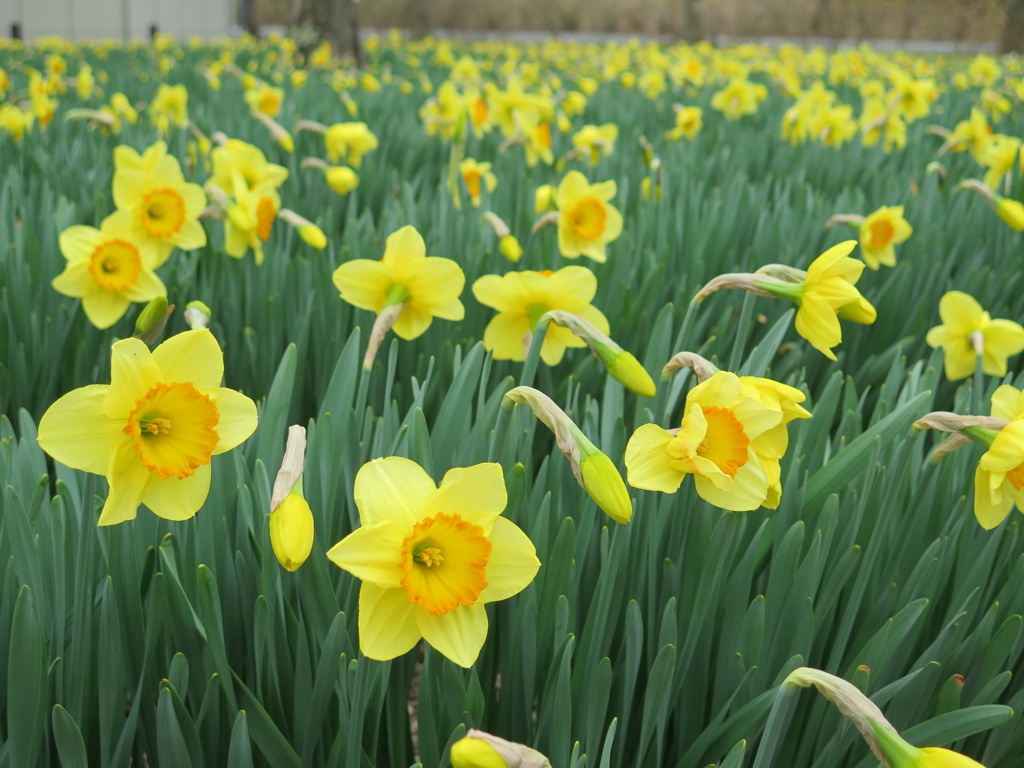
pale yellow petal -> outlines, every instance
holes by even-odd
[[[216,429],[220,439],[212,454],[217,455],[233,449],[246,440],[253,434],[258,424],[257,407],[253,400],[244,394],[228,388],[217,388],[206,393],[216,405],[219,417]]]
[[[431,326],[433,317],[429,310],[416,304],[411,303],[405,305],[393,326],[393,330],[399,337],[408,341],[418,338]]]
[[[194,517],[204,503],[208,495],[211,479],[211,468],[208,463],[197,467],[192,475],[184,478],[171,477],[164,479],[157,479],[148,492],[142,498],[142,502],[156,515],[167,520],[180,521]]]
[[[143,204],[143,198],[153,187],[152,179],[149,174],[137,169],[116,170],[113,180],[113,200],[116,207],[121,210],[128,210]]]
[[[132,302],[147,302],[155,298],[166,295],[166,289],[162,281],[153,271],[143,270],[138,275],[134,284],[124,291],[123,296]]]
[[[124,315],[131,303],[123,294],[104,290],[100,290],[85,294],[82,298],[82,307],[86,316],[93,325],[100,329],[105,329],[111,327]]]
[[[94,292],[97,288],[96,284],[89,269],[88,261],[68,261],[65,267],[64,271],[53,279],[52,286],[58,293],[74,298],[80,298],[88,293]]]
[[[382,261],[395,270],[397,274],[402,274],[416,262],[425,258],[426,250],[423,238],[415,228],[407,225],[393,233],[387,238],[385,252]]]
[[[945,326],[957,335],[966,337],[971,333],[981,328],[984,318],[984,311],[981,306],[974,298],[967,294],[959,291],[949,291],[940,299],[939,312]]]
[[[424,516],[423,510],[428,500],[437,491],[434,482],[420,466],[411,460],[400,457],[387,457],[373,460],[363,465],[358,472],[354,483],[353,496],[360,514],[361,525],[368,526],[390,521],[398,523],[405,535],[409,535],[414,527]]]
[[[442,615],[435,616],[424,610],[418,610],[415,615],[418,627],[423,637],[432,647],[457,665],[468,668],[474,664],[486,639],[488,628],[488,620],[484,604],[479,601],[469,606],[462,605]]]
[[[795,321],[795,327],[798,333],[831,360],[837,360],[831,348],[841,343],[842,333],[839,321],[834,310],[823,298],[813,295],[805,295],[802,299]]]
[[[723,509],[734,511],[750,511],[758,508],[765,499],[768,491],[768,478],[760,460],[753,451],[749,451],[747,462],[738,468],[728,489],[719,488],[713,481],[700,475],[695,475],[695,486],[699,495],[707,501]]]
[[[506,518],[500,517],[495,520],[490,537],[492,548],[486,571],[488,586],[480,593],[479,600],[484,603],[506,599],[517,594],[532,582],[540,567],[535,548],[529,537],[517,526]]]
[[[1024,392],[1010,385],[1001,385],[993,394],[991,400],[991,413],[993,417],[1011,420],[1021,418],[1024,414]]]
[[[630,438],[626,446],[625,457],[628,484],[637,488],[675,494],[687,474],[672,467],[668,447],[673,438],[669,432],[654,424],[647,424],[638,428]]]
[[[153,360],[150,350],[144,342],[134,337],[117,341],[111,348],[111,385],[107,393],[104,404],[104,411],[108,416],[125,419],[138,400],[142,398],[150,388],[164,381],[160,368]]]
[[[437,491],[427,499],[424,509],[424,516],[431,516],[441,513],[459,515],[463,520],[482,527],[485,536],[490,536],[492,526],[507,504],[507,495],[503,473],[499,463],[482,463],[463,468],[453,468],[446,473]]]
[[[102,526],[117,524],[135,518],[142,499],[148,492],[157,478],[156,473],[149,472],[142,464],[130,440],[119,445],[107,469],[107,478],[110,489],[99,519],[98,524]]]
[[[77,225],[69,227],[61,232],[58,242],[60,250],[66,259],[70,261],[87,260],[100,242],[100,230],[87,226]]]
[[[172,236],[171,243],[183,251],[188,251],[200,248],[207,244],[207,236],[205,230],[202,225],[198,220],[192,219],[184,223],[179,231]]]
[[[502,312],[492,318],[485,329],[483,341],[486,350],[492,353],[494,359],[520,362],[525,360],[525,351],[524,338],[530,331],[529,318],[525,315]]]
[[[589,193],[590,187],[585,176],[577,171],[569,171],[559,184],[556,194],[556,205],[558,209],[563,211],[569,208],[577,201]]]
[[[338,566],[365,582],[371,582],[382,588],[400,588],[402,576],[400,566],[402,545],[405,538],[403,531],[397,523],[388,521],[376,525],[360,527],[333,546],[327,553],[327,557]]]
[[[560,269],[550,277],[560,297],[560,307],[571,312],[578,313],[593,300],[597,289],[597,278],[590,269],[580,266],[570,266]]]
[[[48,407],[39,423],[37,439],[40,447],[57,461],[69,467],[97,474],[104,474],[112,457],[120,444],[131,440],[122,432],[125,424],[106,415],[103,410],[104,399],[109,389],[108,385],[91,385],[70,391]]]
[[[198,389],[219,387],[223,376],[223,356],[219,343],[208,329],[186,331],[170,337],[153,350],[152,359],[162,373],[164,382],[190,382]]]
[[[358,611],[358,622],[360,650],[366,657],[379,661],[386,661],[402,655],[414,648],[423,635],[416,622],[416,615],[422,612],[415,604],[409,601],[404,589],[392,589],[380,587],[370,582],[364,581],[360,589]]]
[[[432,257],[422,259],[407,266],[402,282],[410,292],[412,301],[427,308],[442,307],[449,304],[461,295],[465,282],[465,275],[457,263],[449,259]],[[448,319],[461,320],[462,316]]]
[[[481,304],[495,309],[501,312],[515,312],[524,310],[524,296],[522,282],[518,277],[518,273],[509,273],[503,277],[496,275],[485,275],[475,281],[472,287],[472,292],[477,301]]]
[[[342,299],[354,306],[380,313],[387,302],[388,289],[394,281],[394,273],[389,266],[380,262],[364,259],[356,259],[343,264],[333,273],[333,281],[340,293]]]
[[[978,465],[975,476],[975,487],[974,512],[979,523],[985,530],[991,530],[997,527],[1006,517],[1012,509],[1014,502],[1013,496],[1005,492],[1000,499],[995,500],[990,490],[991,474]]]

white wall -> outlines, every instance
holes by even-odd
[[[231,35],[235,29],[236,0],[0,0],[0,37],[10,36],[12,22],[21,22],[23,39],[30,40],[49,35],[57,35],[71,39],[144,39],[148,37],[151,25],[156,24],[160,32],[171,34],[183,41],[194,35],[205,37]]]

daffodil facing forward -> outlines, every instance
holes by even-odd
[[[206,195],[198,184],[187,183],[176,158],[166,153],[166,145],[162,140],[145,152],[147,167],[122,168],[115,171],[113,183],[113,199],[119,211],[115,214],[130,227],[135,241],[151,241],[156,248],[158,256],[157,267],[165,262],[175,247],[188,251],[202,247],[207,243],[206,233],[198,219],[207,204]]]
[[[371,310],[379,315],[388,307],[401,307],[392,327],[395,333],[405,340],[415,339],[427,330],[435,317],[448,320],[461,320],[464,316],[464,308],[459,298],[465,285],[465,276],[458,264],[450,259],[426,256],[426,246],[420,233],[411,226],[405,226],[388,236],[384,255],[380,261],[357,259],[344,263],[334,272],[333,280],[343,300],[359,308]]]
[[[988,375],[1002,377],[1006,375],[1008,358],[1024,351],[1024,327],[1013,321],[1001,319],[992,320],[990,316],[972,296],[959,291],[950,291],[940,299],[939,314],[944,324],[931,328],[926,337],[927,343],[934,348],[943,347],[946,377],[952,381],[966,378],[974,372],[977,360],[980,354],[982,371]]]
[[[913,232],[911,225],[903,218],[903,206],[883,206],[865,218],[860,227],[860,241],[862,258],[871,270],[877,270],[880,265],[895,266],[895,246],[907,240]]]
[[[361,580],[358,615],[359,644],[364,655],[375,660],[393,659],[411,650],[422,639],[459,666],[472,667],[485,641],[489,624],[484,604],[513,597],[531,583],[540,566],[533,544],[523,531],[501,514],[508,502],[501,465],[491,463],[453,469],[444,476],[439,488],[419,465],[405,458],[389,457],[368,462],[357,472],[353,492],[362,525],[328,551],[329,559]]]
[[[209,330],[186,331],[165,341],[152,352],[140,339],[130,338],[116,342],[112,349],[110,385],[91,385],[71,391],[52,404],[39,422],[38,444],[56,460],[72,468],[106,476],[110,489],[99,519],[99,525],[111,525],[134,519],[140,504],[146,504],[157,516],[178,521],[193,517],[206,500],[210,485],[212,456],[231,450],[249,437],[258,425],[255,402],[241,393],[220,386],[223,375],[223,357],[220,347]]]
[[[157,252],[153,244],[135,240],[131,224],[115,216],[106,217],[99,229],[87,226],[72,226],[62,232],[59,238],[59,247],[67,262],[64,271],[52,281],[55,290],[66,296],[81,298],[83,310],[91,323],[101,329],[109,328],[123,316],[132,302],[147,302],[159,296],[166,296],[165,286],[153,270],[157,261]]]
[[[631,437],[626,448],[627,481],[634,487],[666,493],[676,492],[687,475],[693,474],[697,492],[703,498],[718,507],[733,511],[748,511],[760,507],[768,497],[771,484],[761,457],[755,449],[755,443],[764,434],[782,423],[783,412],[744,393],[740,378],[730,372],[718,372],[691,390],[687,397],[681,428],[676,435],[654,424],[642,425]]]
[[[606,261],[606,246],[621,235],[623,223],[622,217],[618,210],[608,203],[615,197],[617,188],[614,180],[591,185],[583,174],[577,171],[569,171],[560,183],[555,196],[556,205],[559,211],[558,222],[558,237],[560,253],[567,258],[576,258],[582,255],[601,263]]]

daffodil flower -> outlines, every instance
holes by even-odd
[[[860,243],[862,256],[868,267],[876,271],[880,265],[895,266],[895,245],[906,241],[914,231],[911,226],[903,217],[903,206],[883,206],[865,218],[860,227]]]
[[[135,241],[151,241],[157,249],[159,266],[165,262],[175,247],[185,251],[203,247],[207,241],[206,233],[198,219],[206,205],[206,195],[198,184],[187,183],[176,158],[166,154],[166,144],[160,141],[144,155],[148,168],[125,168],[115,171],[113,183],[113,198],[119,212],[113,214],[130,226]]]
[[[532,333],[541,317],[550,310],[563,310],[584,318],[605,334],[609,333],[609,324],[604,314],[590,303],[596,294],[597,280],[593,273],[585,267],[569,266],[555,272],[549,270],[510,272],[502,276],[486,275],[478,279],[472,287],[473,294],[481,304],[494,308],[500,312],[487,325],[483,339],[485,348],[500,360],[524,361],[527,345],[525,341]],[[582,348],[587,344],[566,327],[552,326],[547,330],[539,356],[547,365],[554,366],[560,363],[566,348]]]
[[[975,492],[974,509],[976,517],[983,528],[990,530],[998,526],[1009,514],[1015,504],[1020,511],[1024,512],[1024,419],[1018,417],[994,434],[986,452],[980,459],[975,475]],[[993,416],[1002,411],[993,406]]]
[[[353,492],[362,525],[329,550],[329,559],[361,580],[358,615],[359,644],[364,655],[375,660],[393,659],[411,650],[422,639],[459,666],[470,667],[476,660],[488,633],[486,603],[513,597],[531,583],[540,566],[533,544],[523,531],[501,514],[508,502],[501,466],[493,463],[449,470],[438,487],[419,465],[405,458],[389,457],[366,463],[356,475]]]
[[[343,300],[359,308],[372,310],[379,315],[386,307],[401,305],[401,311],[393,326],[394,333],[406,340],[416,339],[428,329],[434,317],[449,320],[461,320],[464,316],[464,308],[459,298],[464,287],[465,277],[459,265],[450,259],[426,256],[426,247],[421,235],[412,226],[406,226],[388,236],[383,258],[379,261],[357,259],[344,263],[334,272],[333,280]]]
[[[131,338],[116,342],[112,347],[111,385],[91,385],[71,391],[52,404],[39,422],[38,444],[56,460],[72,468],[106,476],[110,489],[99,519],[99,525],[111,525],[135,518],[140,504],[145,504],[157,515],[169,520],[184,520],[193,517],[206,500],[210,485],[212,456],[231,450],[249,437],[258,425],[255,402],[241,393],[220,386],[223,375],[223,358],[220,346],[208,330],[187,331],[167,340],[152,351],[139,339]]]
[[[1024,327],[1014,321],[992,318],[972,296],[959,291],[947,292],[939,301],[939,314],[944,324],[931,328],[926,337],[927,342],[932,348],[942,347],[944,352],[946,378],[953,381],[968,377],[974,372],[977,358],[980,353],[983,374],[1001,377],[1006,376],[1008,358],[1024,351]]]
[[[243,258],[251,248],[257,265],[263,264],[264,256],[263,243],[269,239],[281,205],[280,197],[272,182],[266,181],[250,190],[239,172],[235,170],[233,186],[235,200],[227,207],[225,223],[225,252],[235,258]]]
[[[72,226],[62,232],[59,238],[59,247],[67,262],[65,270],[52,281],[55,290],[66,296],[81,298],[83,310],[91,323],[101,329],[109,328],[123,316],[132,302],[147,302],[159,296],[166,296],[166,287],[153,271],[157,261],[157,251],[152,243],[135,240],[132,225],[113,214],[106,218],[99,229],[87,226]]]
[[[768,406],[743,391],[740,377],[722,370],[688,392],[681,428],[675,435],[655,424],[647,424],[637,429],[627,444],[625,456],[628,483],[634,487],[666,493],[676,493],[687,474],[694,475],[696,490],[701,497],[718,507],[733,511],[755,510],[768,498],[771,482],[757,448],[758,439],[783,422],[782,408]]]
[[[364,156],[378,147],[378,140],[365,123],[359,122],[333,124],[324,133],[325,149],[332,163],[345,161],[355,169],[359,169]]]
[[[289,176],[288,168],[268,162],[263,152],[252,144],[236,139],[229,139],[221,146],[215,147],[210,154],[214,172],[207,183],[217,186],[230,196],[236,196],[235,185],[236,173],[241,176],[247,189],[251,190],[266,185],[276,189],[280,187]]]
[[[618,191],[614,180],[592,185],[587,180],[585,176],[577,171],[569,171],[560,183],[555,196],[556,205],[559,211],[558,226],[559,250],[565,258],[575,258],[582,255],[601,263],[606,261],[606,245],[618,238],[622,231],[623,221],[620,212],[608,203]]]
[[[479,163],[472,158],[465,158],[459,165],[460,174],[465,184],[474,208],[480,206],[482,187],[489,193],[493,192],[497,185],[497,178],[491,170],[491,163]]]

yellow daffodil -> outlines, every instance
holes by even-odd
[[[601,263],[606,261],[606,245],[618,238],[622,231],[623,220],[618,210],[608,203],[615,197],[617,187],[614,180],[591,185],[583,174],[577,171],[570,171],[562,180],[556,192],[555,202],[559,211],[558,226],[559,249],[565,258],[575,258],[582,255]]]
[[[618,137],[618,126],[612,123],[599,126],[589,124],[582,127],[572,138],[573,146],[588,157],[591,166],[596,166],[602,155],[607,156],[611,155],[614,150],[614,145]]]
[[[62,232],[59,238],[59,247],[67,262],[64,271],[52,281],[53,288],[65,296],[81,298],[83,311],[92,324],[101,329],[109,328],[123,316],[132,302],[147,302],[159,296],[166,296],[166,287],[153,271],[158,257],[155,246],[149,242],[136,240],[129,222],[119,218],[115,215],[106,218],[99,229],[87,226],[72,226]]]
[[[201,508],[210,489],[210,457],[230,450],[248,438],[258,425],[255,402],[241,393],[220,386],[223,375],[223,358],[220,346],[208,330],[186,331],[165,341],[152,352],[140,339],[130,338],[116,342],[112,348],[111,385],[92,385],[71,391],[49,407],[39,424],[38,444],[56,460],[72,468],[106,476],[110,487],[98,524],[111,525],[135,518],[140,504],[144,504],[158,516],[171,520],[187,520]]]
[[[551,768],[551,764],[544,755],[522,744],[510,742],[486,732],[470,729],[463,738],[451,745],[450,760],[452,768],[511,768]]]
[[[253,113],[261,113],[273,119],[280,111],[283,100],[284,93],[282,89],[262,83],[246,91],[245,100]]]
[[[984,157],[993,135],[993,131],[984,113],[979,109],[972,107],[970,118],[962,121],[956,125],[947,143],[952,152],[961,152],[969,149],[972,155],[977,162],[984,165]]]
[[[754,83],[742,78],[735,78],[729,82],[727,86],[713,95],[711,102],[712,108],[722,113],[727,120],[734,121],[746,115],[756,114],[759,103],[767,99],[767,90],[764,85]]]
[[[235,258],[242,258],[252,248],[256,264],[261,265],[264,259],[263,243],[269,239],[281,205],[280,196],[271,182],[266,182],[250,190],[241,176],[236,170],[233,184],[234,200],[227,208],[225,222],[225,252]]]
[[[760,400],[745,394],[739,376],[722,370],[688,392],[681,429],[674,435],[656,424],[647,424],[636,430],[627,444],[625,456],[628,483],[634,487],[666,493],[676,493],[687,474],[694,474],[696,490],[701,497],[718,507],[733,511],[748,511],[760,507],[768,497],[771,483],[755,444],[764,434],[782,423],[783,413],[780,408],[767,406]]]
[[[704,111],[699,107],[679,107],[675,114],[675,127],[665,133],[666,137],[676,141],[684,139],[693,140],[703,127],[702,115]]]
[[[332,166],[325,170],[325,178],[332,191],[339,195],[346,195],[359,186],[359,177],[353,169],[343,166]]]
[[[1000,319],[992,320],[989,315],[974,298],[960,291],[950,291],[940,299],[939,313],[944,324],[931,328],[926,337],[927,343],[934,348],[943,347],[946,377],[952,381],[966,378],[974,372],[978,354],[982,355],[982,371],[988,375],[1002,377],[1007,374],[1007,358],[1024,351],[1024,328],[1016,322]]]
[[[762,461],[769,482],[767,494],[762,506],[769,509],[777,509],[780,501],[782,492],[780,459],[784,456],[789,444],[788,424],[796,419],[811,418],[811,413],[800,405],[807,398],[799,389],[766,378],[747,376],[740,376],[741,395],[755,399],[767,406],[782,413],[782,420],[753,441],[753,449]]]
[[[554,204],[556,193],[556,189],[551,185],[545,184],[538,187],[535,192],[534,199],[534,211],[539,215],[551,210]]]
[[[983,528],[990,530],[998,526],[1007,516],[1015,504],[1020,511],[1024,512],[1024,419],[1018,417],[994,434],[981,433],[983,442],[990,440],[986,453],[982,455],[975,473],[975,492],[974,509],[976,517]],[[994,399],[993,416],[997,412]]]
[[[248,191],[267,185],[276,189],[280,187],[288,177],[288,169],[268,162],[263,152],[252,144],[236,139],[229,139],[224,146],[215,147],[211,153],[213,173],[208,183],[217,186],[230,196],[235,196],[235,173],[239,173]]]
[[[459,298],[464,287],[465,277],[460,267],[450,259],[426,256],[426,248],[422,236],[412,226],[406,226],[391,234],[387,240],[384,256],[380,261],[357,259],[344,263],[334,272],[333,280],[343,300],[357,307],[378,313],[390,306],[403,305],[393,327],[395,334],[406,340],[416,339],[428,329],[434,317],[449,320],[463,320],[464,308]]]
[[[15,141],[20,141],[31,128],[35,118],[33,113],[9,103],[0,104],[0,128]]]
[[[488,193],[493,192],[497,185],[497,179],[491,170],[491,163],[486,162],[480,163],[471,158],[466,158],[459,165],[459,171],[468,191],[473,207],[479,207],[480,203],[482,184]]]
[[[333,124],[328,128],[324,135],[326,151],[332,163],[346,162],[355,169],[359,169],[364,156],[378,147],[378,140],[365,123],[359,122]]]
[[[1024,170],[1024,154],[1022,150],[1024,144],[1019,138],[1002,135],[996,135],[991,138],[985,149],[981,162],[987,169],[983,179],[984,183],[992,190],[998,190],[1007,175],[1017,170]]]
[[[532,271],[510,272],[502,276],[486,275],[478,279],[472,287],[473,294],[480,303],[498,310],[499,314],[492,318],[484,332],[484,346],[498,360],[524,361],[527,344],[523,341],[532,334],[541,316],[552,310],[559,309],[578,315],[591,323],[603,333],[609,333],[608,319],[591,302],[596,294],[597,280],[593,273],[584,267],[570,266],[554,272],[547,270],[536,272]],[[582,348],[586,343],[567,328],[551,324],[546,332],[540,354],[542,360],[552,367],[560,362],[567,347]]]
[[[880,265],[895,266],[895,253],[894,246],[907,240],[913,232],[911,225],[903,218],[903,206],[884,206],[867,216],[860,228],[860,243],[863,260],[870,269],[877,270]]]
[[[282,567],[291,572],[296,571],[305,561],[311,552],[314,541],[314,524],[312,512],[308,503],[301,493],[301,484],[297,490],[288,495],[270,516],[270,536],[273,550]]]
[[[146,164],[152,163],[151,169],[125,168],[115,171],[113,183],[113,198],[119,211],[114,215],[129,228],[135,241],[150,241],[157,250],[158,257],[155,267],[165,262],[175,247],[185,250],[192,250],[203,246],[207,243],[206,233],[198,219],[206,205],[206,196],[200,185],[187,183],[176,158],[166,154],[166,145],[161,141],[145,152]]]
[[[362,525],[327,552],[330,560],[362,580],[359,598],[358,624],[360,648],[367,657],[378,660],[393,659],[411,650],[422,638],[457,665],[470,668],[476,660],[487,636],[488,622],[485,604],[514,596],[530,584],[540,567],[533,544],[523,531],[501,514],[507,503],[504,479],[499,464],[484,464],[449,470],[438,487],[419,465],[405,458],[387,457],[365,464],[356,475],[353,493]]]
[[[1024,204],[1016,200],[1006,198],[998,197],[996,201],[996,211],[998,216],[1012,229],[1019,231],[1024,231]]]
[[[172,86],[162,83],[159,87],[156,94],[150,103],[150,113],[158,123],[162,125],[162,120],[177,127],[183,127],[187,125],[189,120],[188,113],[188,91],[184,85],[176,85]]]

